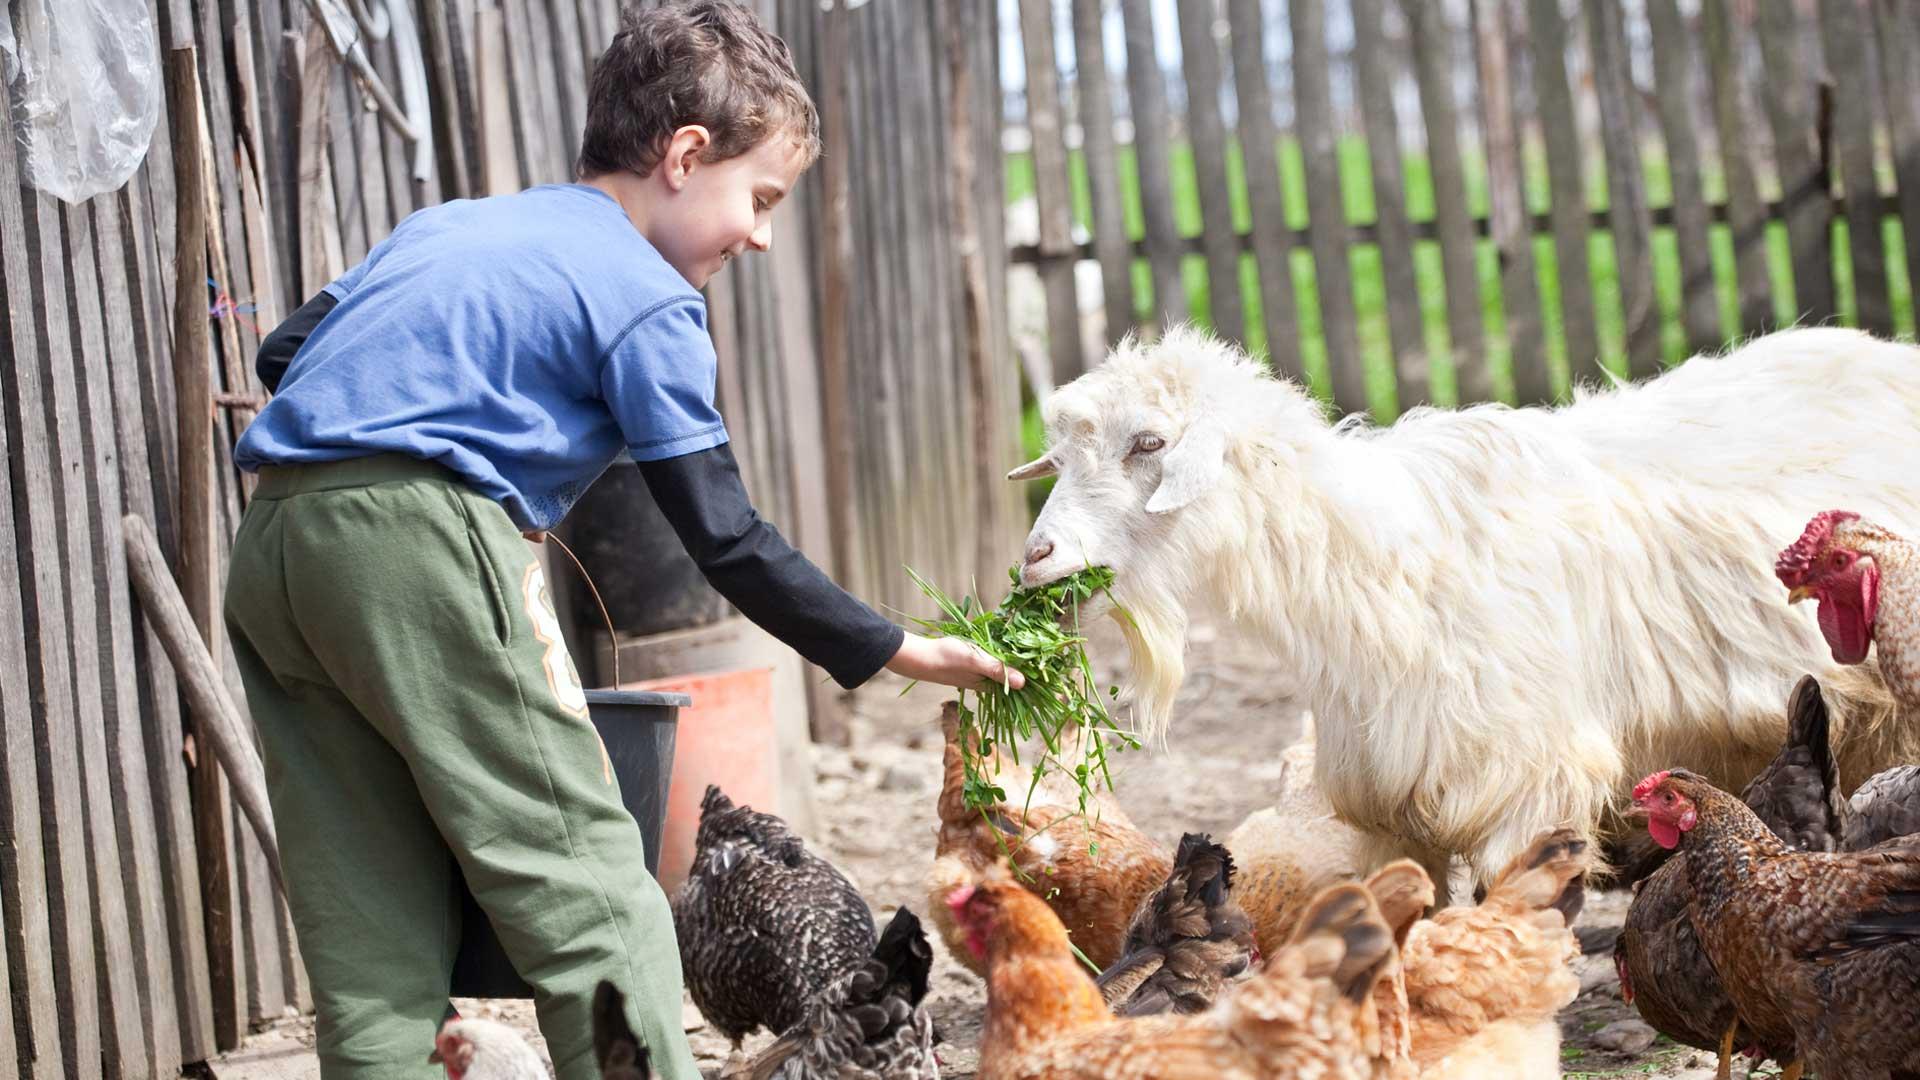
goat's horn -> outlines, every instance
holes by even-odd
[[[1059,472],[1057,464],[1049,453],[1009,471],[1006,478],[1010,481],[1020,481],[1055,475]]]

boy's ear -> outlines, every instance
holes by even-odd
[[[666,180],[673,189],[678,190],[700,160],[700,154],[711,142],[710,132],[702,125],[684,125],[672,134],[661,164]]]

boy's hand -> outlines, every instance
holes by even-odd
[[[908,632],[900,648],[886,665],[887,669],[910,679],[969,689],[979,688],[987,684],[1004,684],[1013,689],[1020,689],[1026,680],[1019,671],[1005,666],[972,644],[954,638],[931,638]]]

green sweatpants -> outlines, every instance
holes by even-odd
[[[233,548],[225,611],[261,743],[295,926],[316,1002],[318,1048],[324,1080],[431,1080],[442,1071],[426,1061],[448,1002],[451,966],[461,931],[453,876],[456,862],[518,971],[535,990],[539,1022],[561,1080],[595,1079],[589,1004],[598,981],[608,977],[626,992],[632,1021],[663,1078],[698,1080],[681,1025],[682,978],[668,900],[644,867],[641,835],[623,805],[565,648],[538,563],[503,510],[433,463],[389,455],[264,471]]]

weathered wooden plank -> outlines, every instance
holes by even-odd
[[[507,30],[499,8],[480,8],[475,29],[475,73],[480,88],[477,98],[481,177],[475,196],[512,193],[533,182],[527,152],[522,143],[520,125],[515,115],[518,107],[508,85],[508,63]]]
[[[1533,78],[1539,110],[1549,178],[1550,204],[1562,314],[1562,329],[1570,378],[1576,383],[1600,361],[1591,279],[1588,241],[1589,229],[1580,138],[1567,71],[1567,26],[1558,0],[1530,0],[1529,30],[1533,45]]]
[[[1426,129],[1437,225],[1439,231],[1452,362],[1457,374],[1458,400],[1463,403],[1491,400],[1493,389],[1485,344],[1475,261],[1475,247],[1458,135],[1459,120],[1452,87],[1452,31],[1440,6],[1416,0],[1402,0],[1415,55],[1417,80]]]
[[[1290,259],[1292,248],[1288,233],[1277,159],[1279,136],[1273,113],[1273,97],[1264,62],[1264,17],[1261,0],[1228,0],[1240,138],[1249,200],[1251,241],[1256,261],[1269,361],[1277,375],[1301,379],[1300,336]]]
[[[473,24],[460,2],[422,5],[421,27],[424,59],[429,70],[434,118],[437,170],[443,198],[463,198],[481,190],[478,120],[468,62],[473,40],[469,32]]]
[[[79,470],[66,476],[70,500],[78,500],[79,549],[88,561],[68,567],[75,609],[91,609],[93,641],[79,638],[89,629],[82,618],[75,618],[75,696],[92,702],[86,710],[98,723],[84,722],[80,733],[92,879],[96,883],[95,914],[107,1066],[121,1075],[156,1072],[161,1057],[177,1055],[177,1034],[168,1040],[176,1045],[163,1051],[159,1031],[171,1021],[171,1001],[157,1008],[147,974],[149,956],[164,950],[164,928],[146,921],[156,867],[139,865],[135,830],[126,813],[128,791],[114,733],[140,727],[138,692],[134,682],[132,635],[123,574],[114,574],[119,538],[115,517],[121,502],[115,430],[107,381],[108,352],[90,207],[63,206],[67,298],[73,366],[65,375],[73,390],[75,419],[68,441],[75,442]],[[93,667],[80,666],[89,651]]]
[[[1889,137],[1896,181],[1910,290],[1920,290],[1920,73],[1911,61],[1920,51],[1920,28],[1910,16],[1912,8],[1901,0],[1874,0],[1876,36],[1880,51],[1880,72],[1889,122]]]
[[[1640,379],[1659,371],[1661,363],[1659,315],[1653,285],[1650,242],[1651,225],[1647,210],[1634,101],[1637,92],[1633,84],[1620,0],[1592,0],[1586,6],[1589,43],[1607,172],[1609,217],[1611,221],[1630,375]]]
[[[1708,216],[1702,181],[1693,105],[1690,46],[1687,30],[1675,0],[1648,0],[1648,14],[1651,25],[1656,77],[1655,101],[1667,150],[1676,241],[1682,277],[1682,318],[1690,353],[1697,353],[1716,348],[1723,340],[1708,237]]]
[[[1866,16],[1857,0],[1835,0],[1820,5],[1820,29],[1828,69],[1836,84],[1834,130],[1844,195],[1856,315],[1859,326],[1881,336],[1892,335],[1893,321],[1875,168],[1876,87],[1872,78],[1874,50],[1867,36]],[[1903,65],[1911,66],[1911,55]]]
[[[1126,45],[1130,111],[1133,122],[1133,145],[1156,311],[1160,330],[1187,317],[1188,303],[1182,279],[1180,247],[1171,190],[1169,133],[1171,126],[1164,80],[1155,52],[1156,37],[1150,0],[1120,0]]]
[[[1739,43],[1729,7],[1730,0],[1703,0],[1702,19],[1721,167],[1727,186],[1726,209],[1734,254],[1739,308],[1738,333],[1752,335],[1763,331],[1775,321],[1765,237],[1767,221],[1747,145],[1753,122],[1747,105],[1739,59]]]
[[[50,288],[49,279],[62,283],[60,230],[47,197],[0,174],[0,202],[9,204],[0,236],[8,251],[9,294],[19,282],[21,304],[9,307],[31,346],[19,348],[4,375],[9,444],[18,457],[15,475],[16,549],[19,559],[32,718],[32,748],[40,786],[42,837],[54,994],[63,1007],[57,1012],[57,1037],[68,1075],[90,1080],[101,1075],[100,991],[87,860],[89,841],[82,783],[77,713],[83,705],[74,697],[70,584],[61,570],[70,540],[65,485],[71,454],[54,433],[65,430],[59,401],[70,392],[59,384],[57,371],[71,372],[64,287]]]
[[[45,513],[16,519],[14,508],[48,492],[51,470],[44,421],[23,405],[25,382],[38,394],[39,337],[34,321],[34,266],[26,241],[14,139],[0,143],[0,279],[4,280],[6,333],[0,340],[0,434],[9,468],[0,474],[0,549],[17,553],[0,561],[0,711],[7,721],[0,728],[0,831],[9,857],[0,861],[0,888],[8,915],[4,924],[13,1006],[7,1019],[21,1076],[50,1080],[65,1074],[55,961],[54,919],[60,915],[50,891],[48,863],[36,746],[37,714],[55,703],[36,689],[46,681],[42,663],[58,664],[58,655],[44,655],[29,639],[38,637],[37,598],[55,595],[55,538]],[[0,114],[11,115],[10,93],[0,84]],[[65,682],[53,681],[56,699]]]
[[[1289,6],[1294,54],[1294,87],[1297,131],[1305,163],[1310,229],[1321,320],[1334,405],[1341,413],[1362,412],[1369,408],[1365,374],[1358,345],[1356,308],[1353,297],[1348,228],[1338,166],[1323,0],[1297,0]]]
[[[1531,233],[1528,229],[1524,174],[1521,153],[1521,128],[1512,82],[1505,0],[1475,0],[1470,9],[1481,85],[1482,120],[1487,157],[1491,225],[1501,267],[1501,288],[1515,402],[1524,405],[1543,403],[1554,397],[1545,351]]]
[[[575,5],[567,0],[553,0],[550,9],[553,39],[552,44],[562,127],[559,144],[563,170],[555,179],[568,180],[572,178],[585,124],[587,97],[587,66],[581,43],[582,33]]]
[[[851,288],[855,272],[849,167],[845,152],[857,144],[851,125],[849,72],[851,42],[848,13],[844,5],[819,13],[820,105],[823,141],[842,152],[824,154],[817,168],[820,194],[815,252],[818,280],[821,422],[826,440],[825,478],[833,574],[837,580],[850,581],[856,567],[855,538],[857,514],[849,349],[851,344]],[[839,746],[846,741],[845,716],[838,716],[838,730],[814,731]]]
[[[522,164],[526,184],[533,185],[550,181],[555,152],[551,144],[558,122],[550,100],[551,72],[544,77],[534,38],[535,30],[529,11],[529,0],[499,0],[505,31],[505,54],[509,76],[508,92],[513,100],[517,130],[523,153]]]
[[[243,254],[248,250],[237,170],[231,166],[240,147],[234,128],[235,106],[231,98],[226,44],[232,37],[231,28],[222,23],[219,3],[205,2],[199,5],[202,40],[209,43],[209,62],[202,66],[204,125],[214,166],[209,173],[209,191],[218,204],[210,210],[210,225],[217,228],[223,259],[209,270],[218,277],[220,288],[241,302],[250,302],[254,292],[252,273]],[[258,336],[251,327],[229,318],[222,334],[226,342],[250,358],[259,346]],[[234,253],[234,258],[223,258],[226,252]]]
[[[383,144],[391,141],[397,144],[400,138],[383,128],[378,111],[364,107],[364,92],[356,81],[349,86],[349,106],[352,122],[358,183],[366,229],[366,243],[369,250],[390,232],[396,219],[390,200]]]
[[[1219,109],[1222,78],[1219,46],[1214,37],[1214,0],[1180,0],[1179,10],[1189,132],[1203,224],[1202,243],[1207,255],[1211,316],[1214,329],[1221,336],[1237,342],[1245,340],[1245,320],[1239,274],[1240,250],[1232,216],[1232,197],[1227,174],[1225,126]]]
[[[260,328],[270,328],[278,323],[281,301],[278,285],[281,270],[273,214],[273,186],[262,119],[262,92],[272,84],[261,79],[256,65],[252,34],[240,32],[244,27],[237,27],[233,40],[235,85],[241,128],[236,133],[237,144],[235,157],[242,218],[245,224],[246,258],[252,283],[253,323]]]
[[[164,849],[154,798],[162,786],[158,774],[177,768],[177,760],[155,760],[148,755],[145,718],[177,727],[179,714],[171,701],[162,706],[150,688],[157,654],[142,651],[153,644],[137,631],[140,614],[132,602],[121,551],[123,543],[118,512],[122,507],[152,517],[147,437],[138,398],[128,394],[141,361],[135,333],[142,325],[129,292],[129,266],[121,199],[110,195],[92,202],[99,291],[106,334],[107,360],[88,367],[90,421],[110,431],[111,459],[100,464],[100,535],[95,555],[106,560],[96,568],[112,607],[111,640],[102,644],[110,656],[118,707],[109,716],[108,738],[113,749],[111,773],[121,848],[119,873],[128,886],[130,918],[141,950],[136,954],[140,983],[151,999],[146,1008],[157,1076],[172,1076],[183,1063],[180,1012],[165,891]]]
[[[1804,41],[1811,36],[1793,3],[1758,4],[1760,36],[1766,76],[1764,101],[1774,139],[1774,151],[1792,256],[1795,312],[1801,321],[1820,323],[1837,315],[1832,274],[1831,229],[1832,211],[1828,178],[1821,162],[1816,140],[1814,94],[1801,53]]]
[[[4,1015],[0,1015],[0,1063],[13,1063],[16,1077],[26,1073],[15,1038],[13,1011],[10,1007]],[[11,981],[8,971],[8,957],[7,934],[0,932],[0,999],[11,1004],[14,1000]],[[0,609],[10,613],[18,604],[17,589],[9,604],[6,597],[0,596]],[[12,783],[5,770],[5,759],[0,757],[0,781]],[[0,473],[0,497],[10,497],[4,475]],[[0,532],[11,533],[10,522],[0,523]],[[4,824],[0,824],[0,840],[8,837]],[[7,588],[11,582],[0,582],[0,588]],[[0,812],[0,822],[4,822],[5,814]],[[24,656],[18,658],[24,667]],[[24,706],[21,715],[25,715]]]
[[[1431,359],[1426,344],[1407,207],[1399,126],[1394,101],[1394,86],[1398,75],[1387,49],[1384,0],[1353,0],[1356,69],[1374,197],[1376,227],[1386,298],[1389,339],[1395,369],[1398,407],[1403,410],[1431,403]]]
[[[1106,345],[1116,344],[1131,328],[1135,319],[1131,267],[1114,127],[1114,115],[1102,26],[1105,6],[1102,0],[1073,0],[1072,8],[1077,76],[1076,84],[1083,153],[1089,188],[1093,241],[1101,269],[1106,323]]]
[[[363,261],[371,246],[366,229],[365,204],[361,186],[358,152],[354,138],[358,93],[350,84],[345,65],[334,63],[328,67],[331,102],[325,121],[329,142],[329,152],[336,212],[344,265],[350,267]],[[313,291],[326,282],[320,281]]]
[[[1083,369],[1072,256],[1070,180],[1059,91],[1050,0],[1020,0],[1021,34],[1027,81],[1026,101],[1041,253],[1052,257],[1039,265],[1047,312],[1047,338],[1054,386],[1073,381]]]
[[[563,181],[570,177],[569,136],[555,64],[556,52],[553,43],[553,23],[544,13],[552,6],[552,0],[526,4],[525,17],[528,51],[532,61],[533,83],[520,89],[536,96],[535,102],[545,127],[546,156],[539,179],[542,184]],[[518,6],[526,0],[506,0],[511,6]]]

